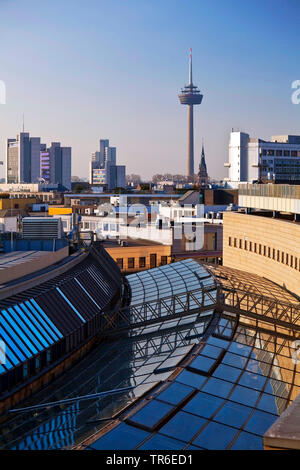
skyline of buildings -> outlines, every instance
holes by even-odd
[[[8,138],[6,146],[6,184],[33,183],[31,184],[43,182],[50,184],[57,184],[67,189],[71,189],[71,169],[72,151],[71,147],[61,147],[60,142],[52,142],[50,147],[47,148],[47,144],[41,143],[41,137],[30,137],[30,133],[24,131],[17,134],[16,138]]]

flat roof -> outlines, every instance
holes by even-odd
[[[120,197],[118,196],[126,197],[130,197],[137,198],[135,197],[148,198],[179,198],[183,195],[179,194],[133,194],[129,193],[123,194],[117,194],[109,193],[111,194],[103,193],[87,193],[73,194],[65,193],[64,196],[66,197],[81,198],[88,197],[86,198],[105,197]]]
[[[133,239],[127,238],[125,239],[121,239],[121,241],[123,241],[127,244],[123,246],[118,243],[118,240],[114,240],[114,239],[110,240],[106,240],[102,241],[104,248],[114,248],[116,247],[121,248],[126,247],[147,246],[153,246],[157,245],[160,246],[164,244],[158,242],[149,240],[141,239]]]

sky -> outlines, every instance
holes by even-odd
[[[72,146],[72,175],[87,177],[90,154],[99,148],[99,138],[110,139],[110,145],[117,147],[117,163],[126,165],[128,173],[136,173],[147,179],[158,173],[186,173],[187,159],[187,107],[179,105],[178,92],[188,82],[188,49],[193,48],[193,80],[204,95],[202,104],[194,109],[195,169],[199,166],[202,138],[204,140],[208,173],[213,179],[228,176],[224,164],[228,159],[229,134],[232,128],[250,133],[252,137],[268,138],[277,134],[300,134],[300,105],[291,103],[292,81],[300,79],[300,44],[299,40],[300,0],[0,0],[0,80],[6,85],[6,104],[0,104],[0,160],[5,160],[6,139],[14,137],[22,130],[23,112],[25,117],[25,129],[33,136],[41,136],[42,142],[61,141],[62,145]],[[5,176],[5,165],[0,168],[0,178]]]

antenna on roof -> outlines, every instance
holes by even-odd
[[[24,112],[23,115],[23,133],[24,131],[24,127],[25,129],[24,124]]]
[[[189,85],[192,85],[192,48],[190,48],[189,55]]]

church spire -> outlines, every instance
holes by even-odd
[[[207,186],[208,184],[208,176],[205,158],[204,143],[203,138],[202,141],[202,147],[201,158],[199,167],[198,178],[198,186],[200,187]]]

